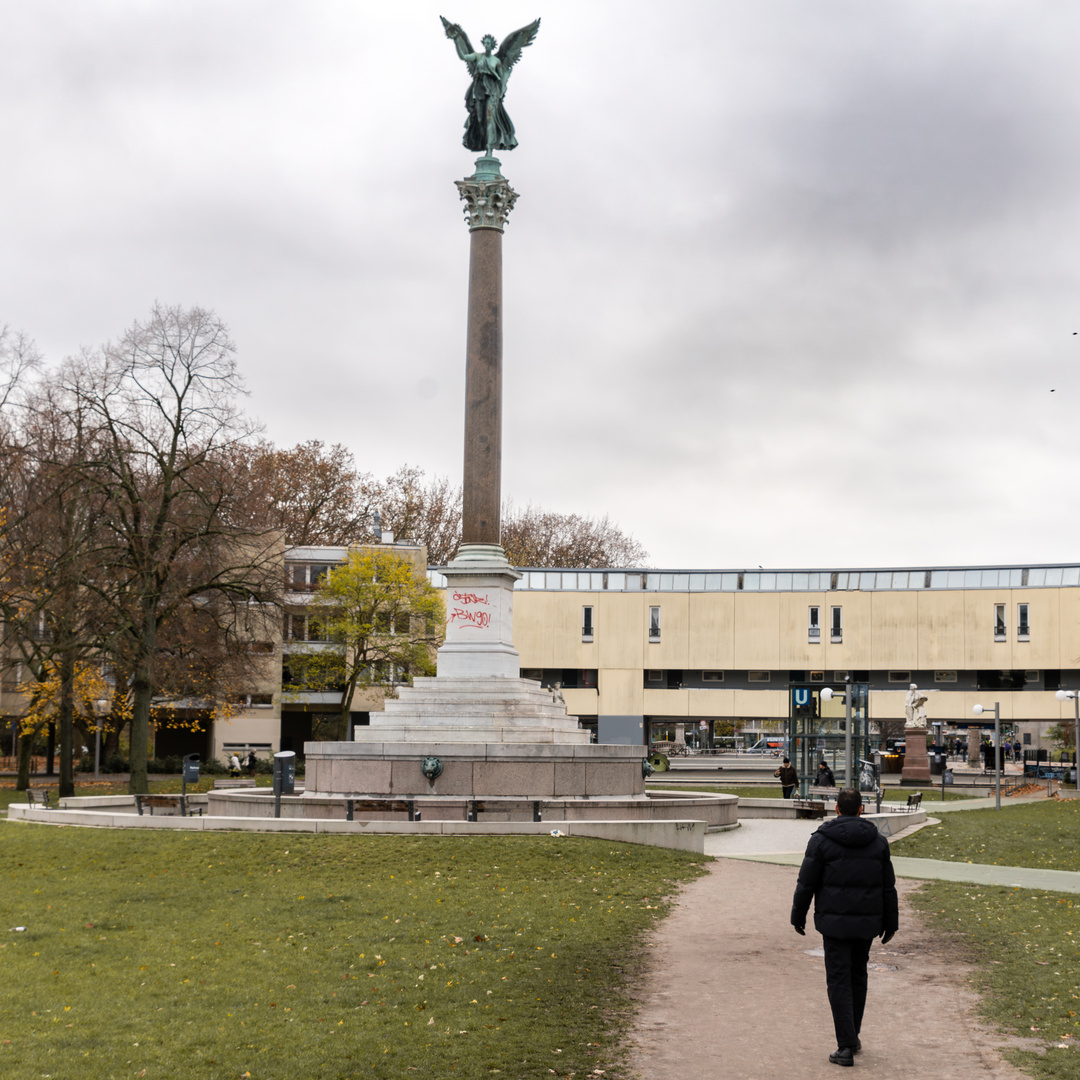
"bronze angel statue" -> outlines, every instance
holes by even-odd
[[[539,27],[539,19],[507,36],[495,53],[496,41],[490,34],[482,38],[483,52],[477,52],[460,26],[449,22],[440,16],[448,38],[453,39],[458,55],[466,64],[473,81],[466,94],[465,103],[468,115],[462,144],[469,150],[490,153],[495,150],[510,150],[517,146],[514,127],[503,105],[509,76],[523,49],[533,42]]]

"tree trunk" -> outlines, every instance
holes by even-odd
[[[46,756],[46,764],[45,775],[49,777],[54,776],[54,765],[56,734],[56,727],[55,722],[49,721],[47,731]]]
[[[133,711],[130,736],[129,768],[130,772],[129,790],[132,794],[148,792],[148,754],[149,730],[152,696],[152,687],[149,675],[138,671],[133,682]]]
[[[59,714],[60,759],[59,794],[61,798],[74,796],[73,751],[73,729],[75,662],[70,650],[65,650],[59,666],[60,686]]]
[[[34,737],[34,732],[24,728],[20,733],[18,744],[18,772],[16,786],[16,790],[25,791],[29,788],[31,756]]]
[[[129,791],[133,793],[148,793],[148,776],[147,771],[149,734],[153,689],[151,666],[156,648],[157,621],[151,606],[154,601],[152,595],[143,607],[141,632],[136,643],[137,653],[134,662],[132,685],[132,714],[130,738],[129,768],[130,772]]]

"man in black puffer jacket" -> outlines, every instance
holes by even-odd
[[[867,965],[872,939],[880,935],[885,945],[898,929],[898,900],[888,842],[871,822],[859,819],[864,809],[860,793],[847,787],[837,797],[838,817],[823,824],[810,838],[797,881],[790,920],[798,934],[803,935],[811,898],[815,899],[814,924],[823,937],[827,987],[838,1047],[829,1060],[837,1065],[853,1066],[855,1053],[862,1049],[859,1037],[867,993]]]

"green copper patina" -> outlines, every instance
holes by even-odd
[[[514,127],[503,106],[509,76],[523,49],[533,42],[539,27],[539,19],[507,36],[495,53],[496,40],[488,34],[482,40],[484,52],[477,52],[460,26],[449,22],[440,15],[447,37],[454,41],[458,55],[466,64],[473,81],[464,99],[468,115],[462,144],[469,150],[484,152],[490,157],[492,150],[510,150],[517,146]]]

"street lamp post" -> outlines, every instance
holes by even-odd
[[[1057,701],[1073,700],[1075,721],[1074,736],[1074,763],[1076,770],[1076,783],[1077,791],[1080,792],[1080,692],[1076,691],[1059,690],[1055,694]]]
[[[994,745],[993,749],[995,758],[995,806],[996,810],[1001,810],[1001,781],[1000,726],[1000,714],[999,703],[995,702],[993,707],[994,713]],[[985,711],[983,705],[975,704],[973,708],[973,713],[978,716]]]
[[[852,720],[852,706],[851,677],[849,673],[845,678],[845,692],[842,696],[845,706],[845,751],[844,755],[845,769],[845,786],[850,788],[855,786],[852,781],[853,775],[852,746],[851,732]],[[834,691],[829,687],[824,687],[820,693],[820,698],[828,703],[834,696]]]
[[[95,715],[95,750],[94,777],[95,781],[99,779],[100,771],[101,729],[104,717],[108,709],[109,701],[103,698],[93,700],[93,707]]]

